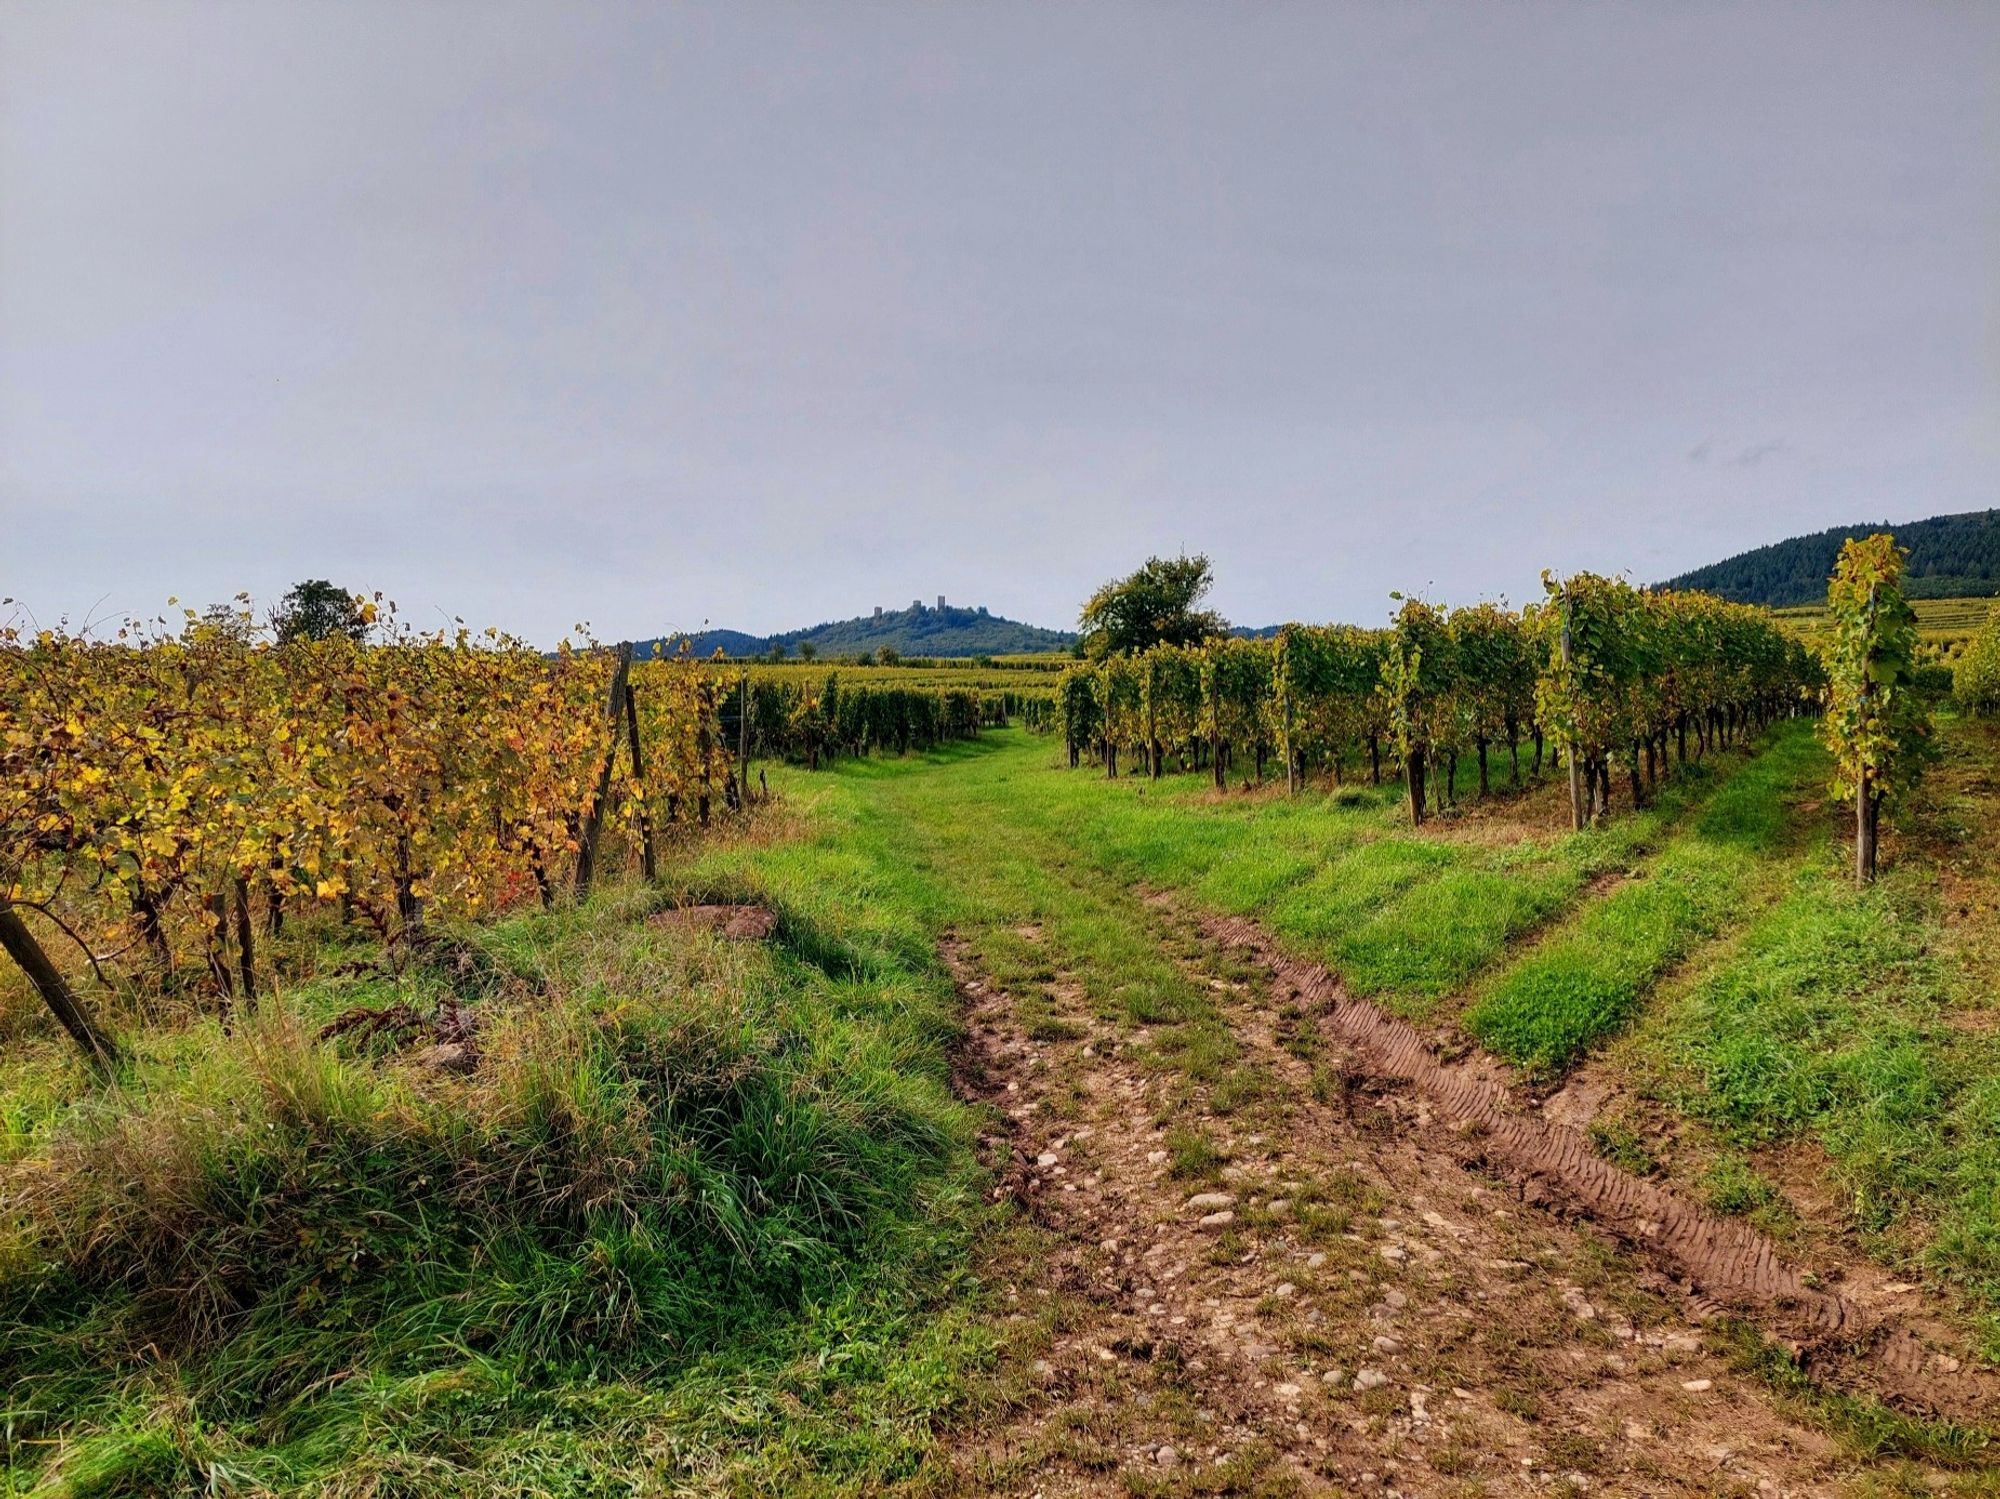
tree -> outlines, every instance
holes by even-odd
[[[1080,614],[1082,652],[1093,660],[1162,645],[1191,646],[1224,632],[1227,624],[1216,611],[1198,608],[1213,584],[1211,564],[1204,555],[1150,559],[1130,576],[1104,584],[1087,601]]]
[[[1835,624],[1827,647],[1828,705],[1822,731],[1836,761],[1835,795],[1854,798],[1856,821],[1856,881],[1864,885],[1874,879],[1881,806],[1906,791],[1920,773],[1929,745],[1929,710],[1916,682],[1918,637],[1914,613],[1900,588],[1907,555],[1888,533],[1879,533],[1864,539],[1850,539],[1843,547],[1828,588],[1828,610]]]
[[[816,645],[811,640],[803,640],[798,643],[797,648],[799,659],[804,662],[810,662],[816,659],[818,653]]]
[[[279,606],[271,611],[270,624],[280,644],[345,637],[359,643],[365,640],[373,622],[374,606],[325,579],[301,581],[285,594]]]

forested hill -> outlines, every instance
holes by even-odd
[[[883,647],[905,656],[966,657],[1066,650],[1077,638],[1071,633],[1038,627],[991,614],[984,608],[913,606],[905,609],[827,623],[768,636],[755,636],[732,630],[708,630],[692,636],[692,653],[707,656],[718,649],[734,657],[768,654],[775,646],[783,646],[787,657],[797,657],[801,644],[810,644],[816,654],[831,658],[875,653]],[[663,642],[666,652],[678,649],[679,636]],[[656,642],[641,642],[638,648],[642,659]]]
[[[1983,510],[1899,524],[1884,522],[1862,523],[1780,541],[1670,579],[1662,586],[1705,590],[1736,601],[1779,607],[1824,602],[1828,579],[1845,539],[1889,530],[1910,555],[1906,592],[1913,597],[1987,597],[2000,595],[2000,510]]]

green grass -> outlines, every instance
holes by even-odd
[[[1206,1134],[1196,1127],[1183,1124],[1170,1127],[1164,1140],[1170,1157],[1170,1172],[1178,1180],[1205,1181],[1218,1178],[1228,1158],[1215,1147]]]
[[[814,779],[788,773],[782,783],[811,808],[819,851],[776,853],[780,867],[800,861],[831,879],[863,876],[847,859],[864,859],[885,903],[916,912],[932,924],[1000,928],[1031,921],[1051,924],[1054,951],[1068,951],[1109,1014],[1121,1008],[1120,996],[1096,993],[1109,984],[1165,1018],[1179,1005],[1201,1003],[1147,955],[1158,934],[1128,894],[1135,885],[1173,891],[1201,910],[1256,916],[1292,948],[1334,966],[1351,988],[1419,1016],[1478,975],[1520,937],[1568,908],[1600,873],[1627,869],[1654,849],[1746,761],[1734,753],[1684,768],[1663,786],[1657,804],[1579,835],[1563,832],[1490,841],[1408,830],[1398,786],[1315,789],[1290,799],[1274,788],[1216,796],[1205,774],[1108,778],[1089,770],[1055,770],[1059,750],[1048,740],[1009,730],[920,759],[863,762]],[[997,929],[979,939],[1003,982],[1029,978],[1052,949],[1029,949]],[[766,868],[760,878],[796,878]]]
[[[1857,1228],[1867,1235],[1908,1234],[1908,1245],[1883,1242],[1885,1253],[1909,1252],[1937,1281],[1958,1286],[1986,1304],[1990,1350],[2000,1354],[2000,1034],[1957,1024],[1959,977],[1933,948],[1931,898],[1917,869],[1897,871],[1866,893],[1856,891],[1831,859],[1813,862],[1722,965],[1702,978],[1647,1042],[1660,1056],[1678,1107],[1717,1126],[1726,1142],[1746,1149],[1803,1137],[1827,1150]]]
[[[982,1219],[970,1150],[971,1116],[949,1096],[943,1058],[952,998],[931,954],[879,933],[836,931],[792,910],[768,950],[646,925],[659,896],[635,891],[462,934],[478,959],[484,1063],[471,1079],[424,1073],[395,1060],[386,1043],[321,1045],[310,1038],[324,1017],[351,1003],[428,1005],[447,980],[425,966],[401,977],[310,982],[228,1036],[204,1019],[131,1032],[135,1059],[116,1092],[102,1092],[53,1049],[8,1069],[0,1234],[0,1365],[8,1370],[0,1422],[1,1492],[130,1496],[195,1492],[593,1494],[648,1487],[665,1475],[794,1491],[873,1493],[922,1465],[935,1426],[992,1351],[967,1280],[968,1245]]]
[[[1633,1090],[1651,1097],[1664,1116],[1698,1120],[1708,1166],[1694,1186],[1721,1210],[1739,1212],[1782,1236],[1799,1231],[1798,1215],[1758,1171],[1759,1153],[1804,1143],[1823,1159],[1842,1214],[1806,1226],[1855,1233],[1862,1245],[1909,1276],[1925,1278],[1970,1314],[1988,1357],[2000,1357],[2000,1030],[1991,1025],[1995,878],[1993,772],[2000,764],[2000,733],[1950,720],[1943,727],[1944,760],[1910,808],[1897,812],[1893,864],[1872,889],[1854,888],[1838,843],[1820,843],[1785,874],[1776,895],[1737,935],[1678,978],[1614,1057]]]
[[[1765,751],[1725,784],[1653,866],[1589,907],[1574,921],[1509,968],[1464,1012],[1463,1025],[1482,1044],[1540,1077],[1557,1077],[1594,1044],[1623,1025],[1662,974],[1737,918],[1795,835],[1793,803],[1826,778],[1826,757],[1808,724],[1782,725]]]
[[[1576,1013],[1594,1016],[1584,1041],[1612,1025],[1651,978],[1728,913],[1748,882],[1788,838],[1792,814],[1781,799],[1824,777],[1809,725],[1781,726],[1764,755],[1729,754],[1679,770],[1649,807],[1586,832],[1492,838],[1409,832],[1396,786],[1216,794],[1203,774],[1116,778],[1055,768],[1059,752],[1049,740],[1009,731],[912,759],[853,762],[816,777],[787,772],[780,782],[798,806],[803,835],[751,851],[718,849],[703,869],[716,877],[750,877],[801,909],[838,897],[844,922],[898,924],[893,937],[910,961],[948,928],[962,933],[982,967],[1016,996],[1032,1033],[1068,1033],[1074,1023],[1054,1019],[1057,982],[1078,986],[1093,1017],[1108,1025],[1164,1028],[1150,1043],[1159,1061],[1211,1084],[1228,1075],[1235,1051],[1207,996],[1170,952],[1176,930],[1134,892],[1168,890],[1200,910],[1254,915],[1292,948],[1328,962],[1354,990],[1421,1017],[1486,972],[1522,938],[1572,908],[1597,876],[1631,870],[1666,845],[1654,874],[1590,908],[1592,925],[1539,954],[1549,971],[1524,974],[1487,997],[1490,1015],[1521,1014],[1519,1056],[1539,1057],[1532,1028],[1564,1025],[1542,996],[1568,982]],[[1556,971],[1566,955],[1581,976]]]

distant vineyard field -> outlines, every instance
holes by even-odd
[[[1934,599],[1913,599],[1912,604],[1917,616],[1920,636],[1924,641],[1947,649],[1962,646],[1983,626],[1997,602],[1990,597],[1955,597]],[[1778,609],[1773,611],[1781,621],[1809,640],[1825,631],[1831,622],[1823,603]]]
[[[888,666],[846,664],[839,661],[816,660],[775,663],[730,661],[718,663],[718,669],[730,675],[747,673],[753,682],[818,683],[835,674],[843,685],[854,686],[945,689],[964,688],[985,692],[1053,696],[1059,679],[1054,672],[1044,673],[1012,667],[976,665],[959,662],[945,662]],[[1074,664],[1072,657],[1054,657],[1059,667]]]
[[[732,667],[782,671],[879,670],[894,675],[896,680],[908,681],[910,672],[934,672],[974,676],[985,682],[1018,682],[1023,673],[1059,673],[1078,659],[1070,652],[1042,652],[976,657],[947,657],[901,656],[884,665],[877,657],[820,653],[809,658],[792,655],[776,660],[764,655],[719,656],[717,660]],[[642,648],[642,659],[649,653]]]

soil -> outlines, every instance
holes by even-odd
[[[1938,1329],[1907,1319],[1892,1305],[1869,1305],[1823,1283],[1829,1277],[1783,1260],[1772,1241],[1740,1219],[1706,1211],[1660,1185],[1620,1169],[1597,1154],[1582,1131],[1564,1120],[1565,1109],[1524,1112],[1488,1068],[1439,1060],[1415,1028],[1348,994],[1326,968],[1288,957],[1252,923],[1236,917],[1202,923],[1212,940],[1252,951],[1274,976],[1277,1000],[1305,1005],[1363,1058],[1370,1076],[1409,1084],[1451,1124],[1474,1139],[1483,1162],[1519,1184],[1525,1197],[1587,1220],[1677,1277],[1696,1298],[1748,1315],[1797,1351],[1912,1408],[1967,1419],[2000,1409],[2000,1379],[1965,1367],[1963,1351],[1937,1346]],[[1840,1266],[1837,1274],[1873,1279],[1859,1266]]]
[[[1148,1031],[1119,1027],[1093,1013],[1073,975],[1057,975],[1040,996],[1064,1024],[1025,1033],[1013,996],[983,978],[964,940],[944,947],[967,1012],[957,1086],[994,1109],[984,1145],[997,1187],[1024,1211],[1018,1241],[990,1250],[1003,1312],[1004,1403],[962,1440],[952,1459],[967,1490],[1011,1494],[1836,1494],[1867,1478],[1865,1465],[1731,1361],[1705,1320],[1724,1301],[1761,1317],[1813,1354],[1845,1338],[1868,1342],[1868,1376],[1916,1367],[1882,1355],[1904,1330],[1940,1380],[1947,1374],[1929,1343],[1874,1304],[1818,1286],[1733,1220],[1717,1220],[1600,1161],[1572,1129],[1518,1105],[1491,1063],[1441,1063],[1417,1033],[1343,993],[1329,975],[1285,958],[1252,926],[1217,922],[1200,930],[1153,902],[1160,939],[1209,987],[1242,1052],[1225,1078],[1193,1085]]]
[[[760,941],[770,939],[777,927],[777,914],[767,907],[742,904],[700,904],[667,910],[653,919],[660,924],[696,930],[708,930],[732,941]]]

